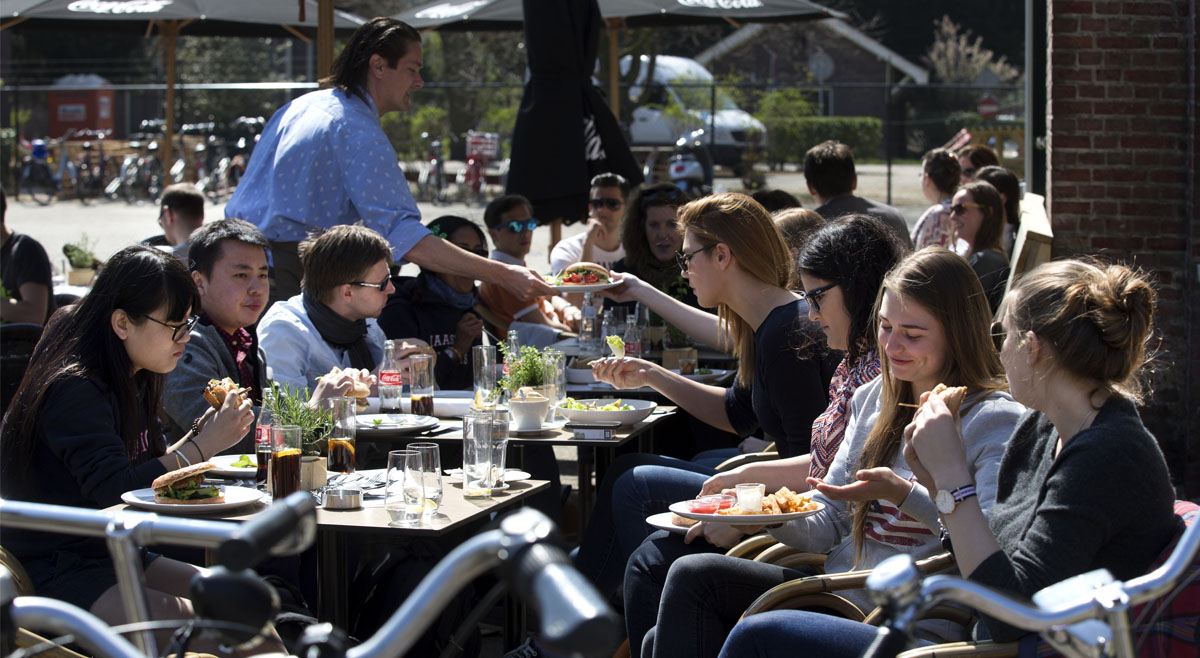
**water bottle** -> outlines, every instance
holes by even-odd
[[[380,412],[385,413],[401,413],[401,401],[403,397],[403,377],[395,358],[395,343],[391,340],[386,340],[384,356],[382,361],[378,384],[380,403]]]
[[[582,352],[592,352],[596,350],[598,346],[598,341],[596,321],[596,316],[597,312],[593,300],[593,293],[585,293],[581,310],[580,331],[579,341]]]
[[[604,344],[607,342],[607,336],[615,334],[615,323],[613,316],[612,309],[604,309],[601,325],[600,348],[602,352]]]
[[[510,363],[515,363],[519,358],[519,350],[520,346],[518,333],[515,329],[507,331],[505,356],[503,366],[503,371],[504,375],[508,375],[510,371]]]

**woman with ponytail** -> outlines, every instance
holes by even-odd
[[[1013,398],[1031,408],[1018,423],[1007,445],[996,481],[995,500],[988,514],[979,496],[961,498],[940,512],[940,520],[952,539],[958,569],[964,577],[1024,598],[1045,587],[1084,572],[1105,568],[1121,581],[1144,574],[1176,530],[1170,476],[1156,441],[1143,426],[1135,408],[1143,393],[1138,378],[1152,331],[1155,293],[1147,279],[1123,266],[1070,260],[1044,264],[1023,277],[1005,299],[992,335],[1003,342],[1000,354]],[[737,625],[721,653],[722,657],[814,655],[857,658],[875,637],[876,627],[799,611],[775,611],[753,616]],[[980,484],[979,473],[972,474],[965,415],[962,421],[935,395],[923,404],[905,430],[904,459],[927,491],[949,492]],[[1005,641],[1017,639],[1023,632],[985,617],[975,635]]]

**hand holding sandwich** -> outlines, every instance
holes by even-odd
[[[205,398],[211,405],[198,422],[199,432],[191,439],[206,460],[217,453],[234,445],[245,436],[254,420],[252,402],[248,396],[228,379],[223,382],[215,380],[205,390]]]
[[[955,487],[973,480],[968,466],[958,411],[965,394],[965,388],[946,388],[940,386],[932,391],[922,394],[919,407],[912,422],[905,428],[904,458],[918,479],[929,491],[937,491],[939,481]]]

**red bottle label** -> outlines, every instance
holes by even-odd
[[[397,371],[381,371],[379,378],[379,384],[387,386],[400,386],[403,384],[401,372]]]

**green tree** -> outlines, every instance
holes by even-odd
[[[291,53],[291,40],[263,38],[208,37],[186,37],[179,37],[177,48],[176,81],[181,83],[294,82],[304,80],[300,73],[289,77],[284,72]],[[212,121],[223,126],[240,116],[269,116],[282,105],[301,92],[280,92],[207,90],[178,90],[177,95],[176,124]]]

